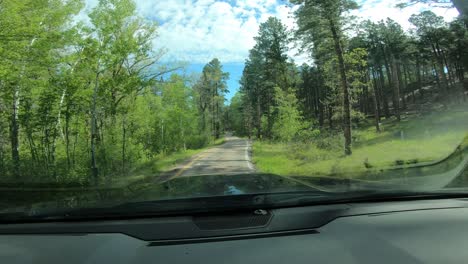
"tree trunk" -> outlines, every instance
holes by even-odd
[[[419,57],[416,61],[416,65],[417,79],[417,86],[419,90],[421,100],[422,98],[423,100],[424,94],[422,84],[421,67]],[[416,100],[414,97],[413,100]]]
[[[403,73],[402,75],[401,69],[401,65],[400,61],[399,61],[396,66],[397,66],[397,72],[399,80],[400,88],[400,92],[399,92],[402,102],[402,109],[407,109],[406,98],[406,88],[407,78],[406,73],[404,67],[403,69]],[[404,74],[404,78],[403,76]]]
[[[99,184],[98,183],[98,170],[96,158],[96,146],[98,134],[97,133],[97,119],[96,115],[97,101],[97,95],[99,87],[99,73],[97,73],[95,79],[95,83],[93,93],[92,105],[91,116],[91,174],[93,178],[94,184],[95,185]]]
[[[324,111],[325,113],[324,105],[322,101],[322,87],[323,81],[322,83],[321,75],[319,75],[318,78],[319,78],[318,85],[316,85],[316,101],[318,109],[319,125],[321,127],[323,127],[324,123]]]
[[[436,81],[438,89],[441,92],[445,91],[444,90],[442,85],[441,82],[440,74],[438,70],[435,61],[433,64],[433,69],[435,73]],[[431,88],[430,93],[432,96],[432,90]]]
[[[376,132],[380,132],[380,109],[378,99],[377,82],[376,82],[374,70],[371,68],[369,68],[370,72],[366,75],[366,81],[368,84],[367,90],[368,90],[372,105],[374,112],[374,119],[376,130]],[[372,76],[372,81],[370,80],[370,76]]]
[[[367,86],[363,88],[363,92],[360,98],[361,102],[360,103],[361,112],[365,114],[366,116],[369,113],[368,108],[368,99],[369,97],[368,92],[368,88]]]
[[[324,114],[325,112],[324,105],[321,101],[320,99],[319,101],[319,126],[322,127],[323,127],[324,123]]]
[[[216,125],[216,139],[219,139],[220,138],[221,128],[221,124],[219,107],[219,103],[217,100],[216,109],[216,114],[217,118]]]
[[[351,110],[350,103],[348,82],[346,74],[346,70],[343,55],[343,51],[341,45],[341,40],[337,29],[334,21],[329,17],[329,23],[333,38],[334,41],[335,51],[338,58],[338,63],[341,80],[343,96],[343,124],[345,143],[345,155],[352,155],[351,144]]]
[[[206,132],[206,107],[207,109],[206,105],[200,102],[201,121],[201,133],[202,131],[204,135]]]
[[[445,72],[444,71],[444,66],[443,59],[439,53],[438,50],[434,44],[432,44],[432,47],[436,63],[436,69],[442,89],[446,92],[447,92],[448,88],[448,83]]]
[[[70,122],[70,116],[69,109],[68,105],[67,105],[65,113],[65,126],[64,131],[65,129],[65,141],[66,153],[67,165],[67,169],[70,170],[71,166],[70,146],[69,130]]]
[[[392,56],[391,62],[392,68],[392,78],[393,86],[393,96],[394,100],[393,101],[393,105],[394,113],[397,119],[397,121],[401,121],[400,110],[399,102],[400,94],[400,84],[398,76],[397,64],[396,59]]]
[[[448,88],[450,88],[450,86],[455,84],[455,79],[453,75],[453,71],[448,62],[447,58],[447,54],[440,48],[438,43],[437,42],[436,46],[439,52],[439,55],[441,59],[444,69],[447,69],[447,71],[446,78],[448,75]],[[445,70],[444,71],[445,74]]]
[[[380,89],[382,101],[383,101],[384,111],[385,116],[387,119],[390,118],[390,113],[388,100],[387,96],[385,92],[385,79],[381,65],[378,66],[380,81],[381,89]]]
[[[373,76],[373,80],[374,94],[373,92],[375,106],[373,107],[376,107],[377,113],[379,119],[378,120],[380,123],[381,110],[381,106],[379,92],[379,86],[377,80],[376,74],[374,70],[372,69],[371,68],[372,78]]]
[[[20,177],[20,166],[19,143],[19,130],[18,113],[20,101],[19,96],[19,87],[16,87],[14,92],[13,103],[11,118],[10,131],[11,153],[13,165],[13,175],[16,179]]]
[[[374,86],[374,91],[372,94],[372,99],[374,107],[374,116],[375,114],[374,120],[375,122],[376,132],[380,133],[380,116],[378,104],[378,96],[377,87]],[[375,82],[374,83],[375,85]]]
[[[256,105],[256,117],[257,139],[260,139],[262,134],[261,114],[260,97],[260,96],[257,96]]]
[[[127,133],[126,126],[125,118],[127,118],[124,115],[122,122],[122,173],[125,174],[126,174],[126,131]]]

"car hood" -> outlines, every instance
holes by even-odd
[[[14,208],[38,208],[76,208],[110,206],[131,202],[164,200],[216,196],[248,194],[316,190],[312,185],[293,179],[271,174],[240,174],[238,175],[207,175],[175,178],[162,181],[158,178],[145,181],[118,188],[46,188],[38,187],[4,188],[0,195],[0,205],[7,210]]]
[[[241,174],[237,175],[205,175],[186,177],[175,178],[167,181],[141,186],[134,186],[142,189],[137,197],[152,200],[174,198],[184,198],[214,196],[233,195],[263,193],[283,192],[298,191],[317,190],[315,187],[300,180],[297,180],[291,177],[287,177],[271,174]]]
[[[393,186],[383,184],[344,178],[322,177],[292,176],[281,176],[273,174],[241,174],[237,175],[211,175],[184,177],[176,178],[156,184],[153,183],[145,186],[135,186],[143,189],[139,192],[138,198],[145,198],[149,200],[173,198],[184,198],[214,196],[233,195],[267,193],[305,191],[341,192],[377,188],[390,188]]]

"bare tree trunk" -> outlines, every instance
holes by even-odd
[[[392,68],[393,87],[394,87],[393,91],[393,95],[394,99],[393,104],[394,113],[398,121],[402,120],[401,119],[400,112],[399,100],[400,96],[400,84],[398,76],[397,64],[396,59],[392,56],[391,62]]]
[[[399,61],[396,66],[397,68],[397,72],[400,86],[400,90],[399,92],[402,102],[402,109],[407,109],[406,98],[405,94],[406,90],[406,72],[404,72],[402,75],[401,69],[401,65],[400,61]],[[406,70],[404,68],[403,71],[405,71]],[[404,73],[404,79],[403,76],[402,76]]]
[[[218,96],[219,98],[218,91],[218,85],[216,85],[215,94],[216,105],[215,103],[216,108],[215,129],[215,138],[218,139],[220,138],[220,120],[219,105],[219,101]]]
[[[379,109],[377,101],[378,96],[376,87],[374,85],[374,93],[372,93],[372,99],[374,107],[374,113],[375,117],[374,118],[376,130],[376,132],[380,133],[380,116]]]
[[[352,155],[351,144],[351,108],[350,103],[348,82],[346,74],[346,70],[343,56],[343,52],[341,44],[341,40],[337,29],[334,21],[329,17],[329,23],[333,38],[334,41],[335,51],[338,58],[338,63],[341,80],[343,96],[343,124],[345,143],[345,155]]]
[[[53,169],[54,179],[56,176],[56,167],[57,167],[55,154],[56,150],[57,142],[57,134],[61,134],[60,135],[65,142],[65,136],[62,129],[61,123],[61,119],[62,109],[66,94],[66,88],[64,88],[59,102],[59,107],[58,111],[56,124],[54,133],[52,141],[51,156],[51,160]]]
[[[381,106],[379,92],[379,86],[378,84],[376,75],[374,70],[372,68],[371,71],[373,79],[374,94],[373,94],[375,101],[374,101],[377,112],[378,118],[379,118],[378,120],[380,123],[381,110]]]
[[[385,79],[381,65],[379,65],[379,69],[378,67],[380,80],[381,89],[380,89],[382,101],[383,101],[384,112],[385,116],[387,119],[391,117],[390,116],[389,104],[387,96],[385,92]]]
[[[257,96],[256,105],[256,122],[257,134],[257,138],[260,139],[262,134],[261,114],[260,97],[261,96]]]
[[[126,174],[126,131],[126,124],[125,119],[126,117],[124,115],[122,122],[122,173]]]
[[[97,95],[99,87],[99,75],[100,77],[99,71],[96,75],[95,80],[92,103],[91,118],[91,171],[94,183],[94,185],[98,185],[98,174],[99,174],[97,165],[96,156],[96,143],[98,135],[97,134],[97,119],[96,115],[97,101]]]
[[[434,61],[432,66],[433,70],[434,74],[435,72],[434,76],[436,80],[437,87],[439,91],[442,91],[442,86],[440,80],[439,75],[436,64],[435,63]],[[432,96],[432,90],[431,88],[430,93]]]
[[[20,177],[20,166],[19,143],[19,132],[18,111],[20,102],[19,95],[19,88],[17,87],[14,92],[13,103],[13,109],[11,117],[10,132],[11,149],[11,153],[13,164],[13,175],[16,179]]]
[[[420,59],[418,57],[416,61],[416,65],[417,83],[417,87],[418,87],[421,99],[423,98],[424,94],[424,93],[422,85],[421,67],[420,63]],[[414,100],[416,100],[415,97]]]
[[[370,73],[372,76],[372,83],[368,78],[367,81],[369,83],[369,87],[367,87],[373,91],[369,91],[371,97],[374,111],[374,118],[376,130],[376,132],[380,132],[380,108],[378,100],[377,82],[376,82],[374,70],[370,67]],[[369,73],[368,75],[365,76],[369,76]]]
[[[436,66],[436,70],[440,83],[440,87],[445,91],[449,90],[448,89],[448,82],[444,71],[444,67],[443,60],[440,55],[435,45],[433,44],[432,43],[432,47],[435,59]]]
[[[437,46],[438,47],[440,51],[439,53],[443,62],[443,66],[447,69],[448,80],[448,84],[450,85],[454,85],[455,83],[455,79],[453,75],[453,72],[452,67],[449,67],[449,64],[447,60],[447,56],[445,52],[439,48],[438,43]],[[445,71],[444,72],[445,74]]]
[[[314,114],[316,118],[321,118],[319,117],[320,113],[320,97],[318,85],[315,85],[313,89],[314,91],[314,95],[312,99],[312,100],[314,103]]]
[[[65,142],[66,152],[67,166],[67,170],[70,170],[71,168],[70,146],[70,134],[69,136],[70,118],[69,107],[67,106],[65,113],[65,129],[64,127],[65,133]]]
[[[319,80],[320,88],[319,86],[318,84],[316,87],[316,93],[317,97],[316,101],[318,109],[318,113],[319,125],[321,127],[323,127],[324,123],[324,114],[325,110],[324,109],[324,105],[322,101],[322,89],[320,89],[321,86],[323,82],[322,81],[320,78],[320,82]],[[320,75],[319,74],[319,79],[320,77],[321,79]]]

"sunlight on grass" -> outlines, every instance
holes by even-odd
[[[355,175],[373,169],[384,169],[401,166],[411,166],[435,162],[444,158],[451,154],[462,141],[468,130],[468,113],[463,111],[452,113],[435,113],[399,123],[389,123],[383,125],[384,130],[380,133],[376,133],[373,127],[354,130],[353,155],[344,157],[343,152],[339,147],[319,148],[321,137],[305,144],[297,144],[275,143],[256,141],[253,147],[253,160],[258,169],[262,172],[284,175],[325,176],[336,176]],[[338,142],[341,140],[340,136],[336,136],[332,139]]]

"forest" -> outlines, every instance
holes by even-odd
[[[253,159],[261,171],[283,174],[317,174],[336,175],[346,163],[355,170],[365,170],[375,166],[399,165],[439,159],[451,152],[466,134],[468,119],[466,106],[468,87],[466,72],[468,65],[468,47],[467,20],[461,16],[448,23],[441,17],[429,10],[414,14],[409,18],[412,28],[406,31],[395,21],[389,18],[376,22],[359,19],[349,14],[359,6],[353,0],[291,0],[291,4],[297,6],[294,16],[298,28],[289,31],[278,18],[271,18],[260,26],[254,48],[250,50],[241,82],[241,90],[234,98],[230,106],[233,127],[237,134],[256,139],[254,143]],[[287,55],[292,43],[300,47],[300,52],[310,54],[313,63],[296,65]],[[353,154],[353,145],[358,146],[359,154]],[[451,135],[437,133],[442,128]],[[432,140],[436,137],[444,137],[444,141]],[[433,137],[425,137],[432,131]]]
[[[214,59],[206,65],[199,79],[181,74],[179,70],[184,65],[173,65],[161,62],[168,50],[154,48],[154,44],[157,39],[157,24],[138,16],[135,3],[131,0],[101,0],[98,5],[87,14],[89,22],[76,21],[76,17],[84,7],[84,3],[79,1],[45,0],[29,0],[25,1],[3,0],[0,4],[0,169],[2,182],[24,183],[39,182],[67,184],[92,185],[110,182],[114,179],[134,175],[136,169],[143,167],[176,153],[205,147],[216,141],[224,130],[222,121],[225,105],[226,81],[230,75],[223,72],[220,60]],[[163,168],[152,168],[154,174]]]
[[[467,99],[468,38],[466,18],[460,17],[449,23],[431,11],[425,11],[411,16],[410,21],[415,30],[405,31],[401,25],[389,18],[378,22],[359,21],[348,12],[359,7],[353,0],[291,0],[289,4],[297,7],[294,15],[298,28],[288,30],[279,18],[271,17],[261,25],[245,64],[239,91],[229,103],[227,99],[229,73],[223,71],[222,62],[215,58],[208,62],[198,76],[189,76],[181,72],[185,65],[165,62],[166,48],[158,49],[158,24],[138,15],[135,3],[131,0],[100,0],[97,6],[86,13],[87,21],[80,21],[75,18],[83,13],[84,3],[80,1],[50,0],[0,0],[0,163],[1,181],[18,183],[39,182],[87,185],[108,184],[118,179],[132,176],[149,167],[149,173],[157,174],[166,168],[156,165],[174,159],[175,155],[188,156],[220,141],[226,131],[255,140],[254,157],[276,150],[282,153],[297,152],[298,146],[314,152],[298,159],[306,160],[315,159],[325,151],[358,157],[353,151],[365,131],[372,131],[372,138],[392,132],[389,128],[407,120],[411,114],[429,112],[437,105],[442,109],[463,109]],[[293,45],[312,58],[309,64],[298,65],[287,55]],[[456,117],[461,133],[467,133],[463,124],[467,117],[462,111]],[[362,162],[368,167],[375,166],[365,158]]]

